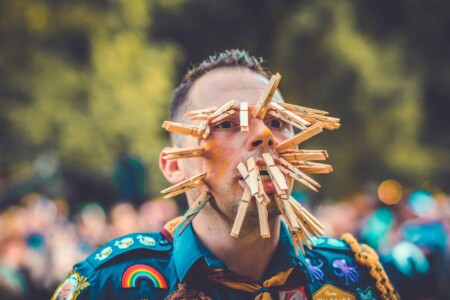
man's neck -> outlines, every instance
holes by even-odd
[[[258,282],[261,279],[274,253],[279,241],[280,235],[280,217],[275,218],[269,222],[271,236],[268,238],[262,238],[258,227],[250,231],[244,231],[236,238],[230,236],[231,227],[227,226],[225,221],[223,225],[221,220],[212,220],[207,217],[201,219],[200,214],[193,222],[193,227],[197,236],[204,245],[218,258],[223,261],[227,268],[241,275],[246,276]]]

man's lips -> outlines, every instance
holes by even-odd
[[[269,173],[268,173],[266,164],[264,160],[260,157],[259,158],[255,158],[256,165],[258,166],[259,172],[263,187],[265,193],[268,194],[274,194],[276,191],[274,184],[271,179]],[[243,189],[247,186],[241,175],[239,178],[239,183]],[[281,164],[279,159],[278,158],[273,156],[274,161],[277,166]]]

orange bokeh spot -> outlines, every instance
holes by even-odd
[[[389,180],[385,180],[379,185],[378,190],[378,196],[381,201],[386,204],[389,205],[397,204],[401,199],[403,195],[403,187],[398,181],[390,179]]]

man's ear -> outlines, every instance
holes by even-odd
[[[179,167],[177,159],[169,160],[164,159],[166,155],[165,151],[173,148],[166,147],[161,151],[160,156],[159,162],[160,168],[163,174],[168,181],[172,184],[176,184],[184,180],[185,180],[184,176],[180,168]]]

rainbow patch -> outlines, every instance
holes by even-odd
[[[168,288],[166,279],[162,275],[159,271],[152,267],[147,265],[141,264],[133,265],[126,269],[122,276],[121,287],[124,288],[131,288],[138,287],[142,281],[147,281],[153,284],[155,288],[167,289]]]

